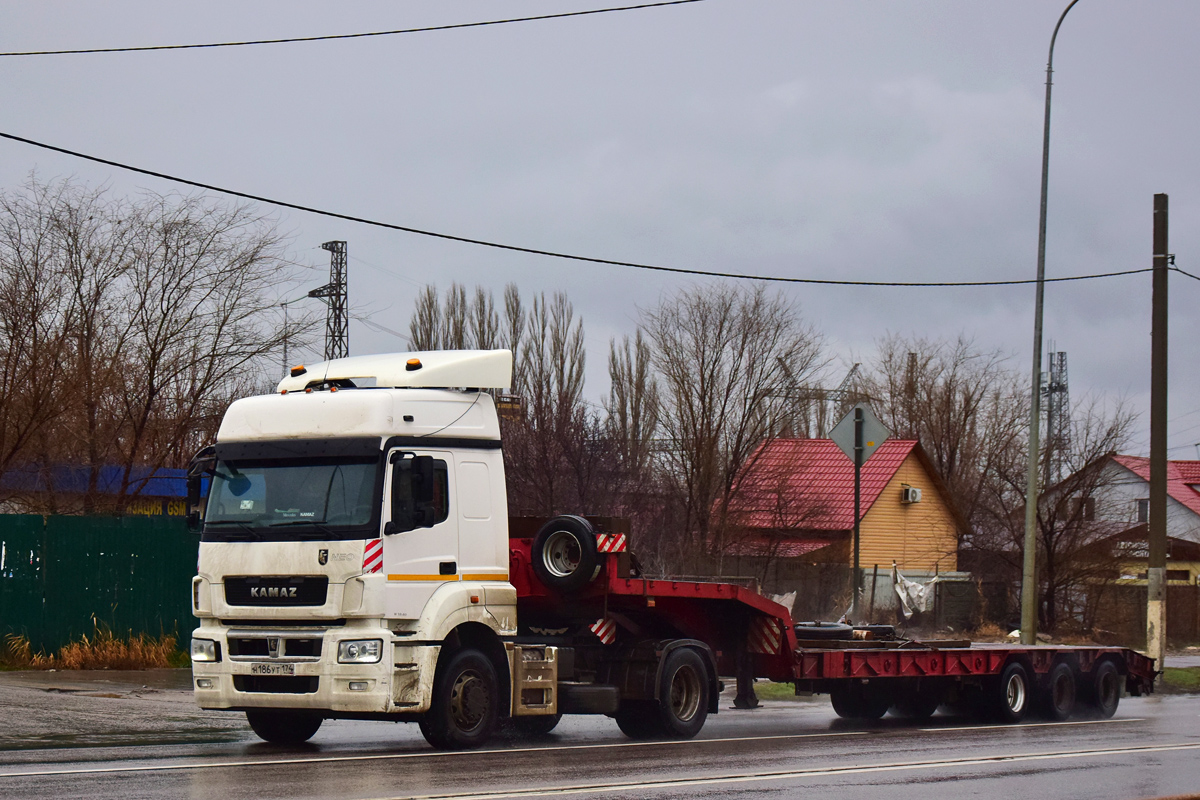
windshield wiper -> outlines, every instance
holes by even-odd
[[[313,527],[325,534],[330,536],[334,535],[332,530],[318,521],[306,520],[301,519],[299,520],[290,520],[272,523],[268,527],[272,528],[304,525]],[[300,536],[304,536],[303,532],[301,532]]]
[[[235,525],[242,529],[248,537],[256,540],[260,540],[261,536],[249,523],[235,520],[216,520],[204,523],[207,525]]]

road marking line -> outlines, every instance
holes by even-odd
[[[351,762],[476,755],[499,755],[613,748],[694,745],[717,743],[843,737],[869,735],[870,731],[837,732],[706,739],[650,741],[633,741],[504,749],[445,751],[425,751],[368,755],[232,761],[68,769],[13,772],[0,772],[0,778],[163,771],[259,766],[268,766],[336,762]]]
[[[1143,721],[1147,718],[1123,718],[1121,719],[1093,720],[1069,722],[1053,722],[1006,724],[996,724],[973,726],[930,728],[919,728],[923,732],[952,732],[976,730],[1005,730],[1017,728],[1044,727],[1051,726],[1055,727],[1121,723]]]
[[[612,792],[704,787],[726,784],[735,784],[845,775],[917,770],[941,767],[970,766],[1139,753],[1200,750],[1200,742],[1171,745],[1131,747],[1043,754],[1033,753],[989,756],[963,759],[857,766],[819,768],[756,774],[738,774],[632,782],[499,790],[480,793],[390,796],[373,800],[503,800],[507,798],[540,797]]]

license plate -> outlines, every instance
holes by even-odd
[[[257,675],[295,675],[295,665],[288,663],[256,663],[251,665],[251,673]]]

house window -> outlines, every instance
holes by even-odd
[[[1084,497],[1075,498],[1074,515],[1084,521],[1090,521],[1095,519],[1095,498],[1088,496]]]
[[[1136,502],[1136,521],[1140,523],[1147,523],[1149,520],[1149,499],[1138,499]]]

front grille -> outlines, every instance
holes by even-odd
[[[235,690],[239,692],[247,692],[289,694],[306,694],[318,692],[319,677],[293,676],[234,675],[233,679]]]
[[[328,590],[328,576],[254,576],[250,577],[227,577],[224,582],[226,602],[232,606],[321,606],[325,604]]]
[[[252,637],[229,636],[228,641],[228,650],[231,657],[244,656],[265,657],[271,655],[270,651],[269,638],[276,638],[278,641],[276,657],[320,657],[322,650],[322,640],[318,638]]]

